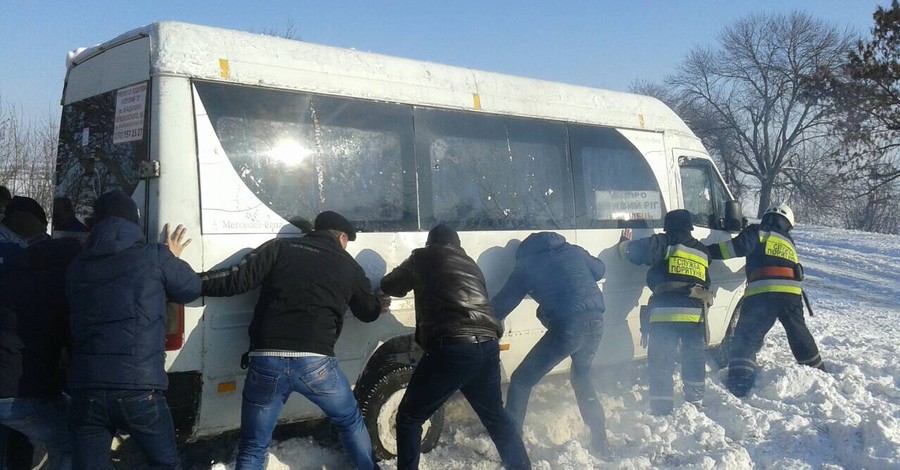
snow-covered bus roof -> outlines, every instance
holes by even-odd
[[[326,46],[271,36],[176,22],[158,22],[128,32],[102,44],[70,52],[67,63],[70,72],[80,64],[108,50],[141,38],[150,38],[150,72],[152,76],[184,76],[198,79],[418,105],[479,111],[624,128],[674,132],[694,136],[684,122],[665,104],[651,97],[500,74]]]

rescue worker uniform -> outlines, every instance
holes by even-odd
[[[771,212],[771,208],[759,223],[747,227],[731,240],[709,246],[712,259],[729,259],[737,257],[746,257],[747,285],[729,354],[727,388],[737,397],[745,396],[754,383],[756,375],[756,356],[763,344],[765,336],[778,319],[784,326],[791,350],[798,363],[822,370],[826,370],[816,344],[805,323],[802,296],[802,273],[793,239],[788,233],[793,225],[783,216]]]
[[[653,293],[641,318],[642,344],[648,345],[648,370],[651,413],[655,415],[671,414],[674,406],[674,371],[676,352],[679,346],[684,398],[686,402],[700,405],[705,391],[705,350],[706,338],[705,315],[712,297],[709,291],[710,282],[708,273],[709,251],[706,246],[691,236],[692,225],[689,211],[675,210],[666,215],[664,233],[633,241],[624,240],[619,244],[620,253],[633,264],[650,266],[646,279],[648,286]]]

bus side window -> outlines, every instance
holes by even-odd
[[[662,218],[666,211],[661,189],[656,177],[643,154],[617,129],[577,125],[569,125],[575,181],[577,228],[582,229],[613,228],[647,228],[662,227]]]
[[[459,230],[548,230],[571,229],[573,225],[571,170],[567,158],[565,125],[561,123],[424,108],[415,108],[416,136],[416,155],[424,227],[439,221],[451,224]]]
[[[725,202],[730,198],[724,185],[714,171],[710,162],[698,159],[688,159],[683,156],[680,160],[680,168],[684,208],[691,212],[694,225],[714,229],[719,229],[719,221],[724,215]]]

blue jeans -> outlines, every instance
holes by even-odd
[[[110,461],[112,440],[118,431],[125,431],[144,453],[151,468],[180,469],[181,465],[177,451],[174,424],[164,395],[161,391],[143,390],[116,390],[78,389],[72,391],[72,422],[75,433],[74,465],[76,469],[92,470],[113,468]]]
[[[583,420],[591,431],[593,441],[599,444],[606,441],[605,416],[603,408],[590,378],[590,371],[594,356],[599,346],[603,330],[602,316],[598,313],[593,315],[584,315],[580,318],[552,325],[512,374],[507,396],[506,408],[517,425],[520,434],[523,425],[532,388],[551,370],[568,356],[572,359],[570,379]]]
[[[259,469],[264,468],[268,448],[281,410],[293,391],[300,393],[320,408],[331,420],[339,430],[344,447],[351,461],[357,469],[366,470],[377,468],[371,441],[356,400],[336,358],[323,356],[289,358],[279,357],[251,356],[242,396],[240,449],[236,461],[236,470]]]
[[[648,356],[649,389],[651,413],[655,415],[664,415],[672,412],[674,403],[674,379],[675,355],[680,342],[681,366],[684,398],[686,402],[698,403],[702,400],[705,389],[705,324],[689,322],[655,322],[650,324]]]
[[[497,448],[504,466],[509,470],[530,469],[531,465],[517,427],[503,408],[500,381],[499,343],[496,339],[488,342],[469,344],[447,344],[429,349],[415,369],[399,407],[397,417],[398,470],[418,468],[423,423],[431,417],[457,390],[461,391],[487,430]]]
[[[68,403],[66,397],[62,395],[56,399],[0,398],[0,425],[19,431],[33,441],[42,442],[47,446],[50,469],[72,469],[72,435],[67,414]],[[5,440],[7,433],[1,433]]]

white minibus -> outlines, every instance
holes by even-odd
[[[374,283],[424,243],[428,229],[442,221],[459,231],[463,247],[484,271],[491,296],[501,288],[512,268],[516,245],[533,231],[555,231],[601,258],[608,268],[601,286],[606,301],[605,332],[596,360],[597,366],[641,359],[638,311],[650,296],[644,278],[647,270],[622,261],[615,248],[623,228],[632,228],[638,238],[660,231],[665,212],[681,207],[692,212],[696,237],[710,243],[723,240],[742,227],[739,209],[701,142],[672,110],[654,98],[416,61],[262,35],[173,22],[160,22],[136,29],[100,45],[71,52],[63,92],[55,196],[70,198],[80,219],[90,221],[93,200],[110,189],[122,189],[137,201],[148,240],[159,240],[163,223],[184,224],[194,241],[182,256],[198,272],[229,266],[249,250],[276,236],[302,236],[298,227],[323,210],[335,210],[350,219],[361,232],[348,249]],[[189,305],[169,307],[166,367],[170,378],[168,397],[181,438],[193,440],[239,429],[244,372],[240,367],[256,293],[230,298],[203,298]],[[398,300],[373,324],[363,324],[348,314],[335,352],[354,386],[380,458],[392,456],[396,445],[390,433],[395,409],[421,350],[413,343],[414,307],[412,297]],[[708,316],[711,348],[727,340],[744,288],[743,263],[739,260],[711,265],[715,301]],[[535,315],[536,304],[528,298],[506,319],[501,356],[505,380],[545,331]],[[281,424],[322,418],[319,408],[295,394],[281,413]],[[442,414],[436,414],[424,436],[426,450],[434,446],[441,431]],[[568,360],[553,371],[566,372]]]

